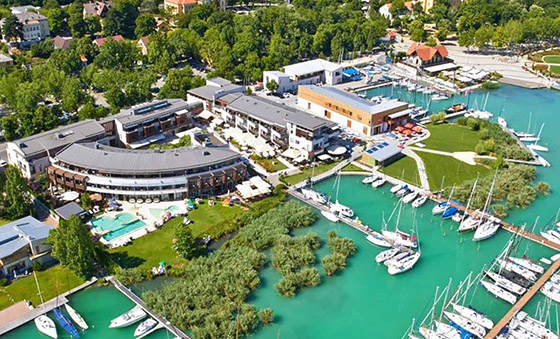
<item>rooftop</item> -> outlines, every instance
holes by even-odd
[[[73,39],[72,37],[64,37],[57,35],[53,40],[54,47],[56,48],[65,50],[69,48],[71,43],[72,43]]]
[[[342,66],[322,59],[315,59],[307,61],[286,66],[283,67],[285,73],[290,74],[297,75],[301,75],[325,71],[331,71],[331,72],[342,69]]]
[[[108,37],[98,38],[93,41],[94,44],[101,48],[105,43],[108,40],[106,39],[111,39],[117,41],[123,41],[125,40],[123,36],[119,34],[119,35],[112,36]]]
[[[116,120],[123,124],[125,128],[133,126],[143,122],[152,120],[157,117],[176,113],[183,110],[189,111],[197,104],[189,103],[181,99],[168,99],[164,100],[158,100],[130,107],[130,108],[121,110],[118,114],[108,117],[103,121],[112,120]]]
[[[63,126],[38,134],[13,141],[12,142],[22,151],[25,156],[29,156],[40,153],[45,151],[49,152],[65,146],[69,144],[99,135],[105,135],[105,129],[96,120],[84,120],[69,125]]]
[[[448,51],[446,47],[442,45],[438,45],[434,47],[427,46],[426,44],[422,44],[415,42],[411,44],[411,45],[407,51],[407,56],[410,56],[414,54],[418,55],[419,58],[424,61],[429,61],[434,57],[437,52],[440,56],[444,58],[448,56]]]
[[[387,142],[384,142],[371,148],[366,151],[366,154],[373,158],[377,161],[381,162],[386,160],[402,152],[402,150],[395,145]]]
[[[55,208],[56,215],[57,214],[62,218],[66,220],[67,220],[73,215],[80,216],[81,218],[82,214],[86,213],[84,209],[79,205],[76,202],[72,201],[56,209]]]
[[[22,248],[28,245],[30,241],[46,239],[52,227],[43,223],[31,216],[28,216],[12,222],[0,227],[0,258],[4,258],[12,254]]]
[[[46,19],[48,18],[43,15],[38,13],[31,12],[25,11],[27,12],[20,13],[16,13],[14,14],[18,19],[20,22],[24,23],[24,24],[28,22],[33,21],[48,20]]]
[[[243,86],[236,85],[231,83],[223,86],[207,85],[189,90],[188,93],[189,93],[195,96],[200,97],[206,100],[214,100],[218,94],[226,94],[232,92],[240,92],[244,90]],[[212,79],[208,81],[213,81]]]
[[[399,108],[406,109],[408,105],[406,103],[397,101],[385,101],[380,103],[376,103],[360,97],[352,93],[333,87],[310,85],[300,85],[300,87],[304,88],[336,101],[372,115]]]
[[[105,173],[120,174],[155,174],[180,171],[217,164],[225,161],[238,159],[240,155],[226,147],[204,147],[180,148],[172,150],[135,150],[118,148],[95,143],[75,143],[56,154],[56,159],[68,164]]]
[[[286,122],[290,122],[308,129],[313,130],[326,126],[332,126],[336,124],[328,120],[311,114],[304,111],[269,100],[261,97],[249,95],[240,95],[235,98],[231,97],[232,101],[228,105],[229,108],[246,113],[257,119],[266,121],[266,122],[284,127],[286,127]]]

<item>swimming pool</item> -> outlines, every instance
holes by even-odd
[[[172,205],[164,209],[160,208],[150,208],[150,213],[157,219],[159,219],[161,217],[162,213],[169,212],[171,212],[179,210],[179,207],[175,205]]]
[[[143,221],[138,219],[134,215],[130,213],[125,212],[117,214],[115,217],[104,216],[97,218],[93,219],[91,222],[95,230],[99,232],[110,231],[102,236],[105,240],[110,241],[114,239],[129,233],[146,225]]]

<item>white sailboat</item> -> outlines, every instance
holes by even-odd
[[[386,238],[384,237],[379,233],[375,231],[372,231],[371,234],[370,234],[366,236],[366,240],[375,245],[382,247],[386,247],[388,248],[393,246],[388,242]]]
[[[487,239],[495,235],[501,225],[501,221],[498,219],[491,216],[486,222],[479,226],[477,228],[473,237],[473,241],[479,241]],[[493,193],[494,188],[498,172],[497,170],[496,170],[489,192],[483,211],[485,213],[487,213],[492,199]]]
[[[322,210],[321,213],[323,216],[324,217],[328,220],[335,223],[339,222],[339,220],[340,220],[338,216],[331,212]]]
[[[314,189],[308,188],[303,188],[302,187],[301,192],[306,200],[311,200],[322,205],[326,203],[327,201],[327,197],[322,193],[312,190]]]
[[[462,316],[488,329],[492,329],[494,325],[493,321],[488,318],[484,315],[469,307],[464,306],[454,303],[452,303],[453,310]]]
[[[552,281],[547,281],[541,289],[540,291],[546,296],[552,300],[556,302],[560,303],[560,291]]]
[[[498,117],[497,120],[499,125],[503,127],[503,128],[507,128],[507,122],[504,118],[500,117]]]
[[[442,335],[446,338],[451,339],[461,339],[461,332],[457,329],[450,325],[439,321],[434,321],[434,323],[436,327],[436,331],[437,333]]]
[[[441,214],[446,210],[447,206],[447,202],[446,201],[438,203],[436,206],[435,205],[432,209],[432,214],[435,215]]]
[[[378,178],[378,176],[372,173],[372,174],[364,178],[362,181],[363,184],[370,184],[377,180]]]
[[[141,320],[147,316],[146,312],[139,306],[135,306],[134,308],[114,319],[110,322],[109,328],[116,328],[125,327],[135,323]]]
[[[425,204],[425,203],[428,199],[428,197],[424,195],[420,195],[417,199],[413,201],[412,205],[414,208],[418,208]]]
[[[390,248],[392,249],[385,250],[376,255],[375,259],[377,263],[381,263],[394,257],[395,256],[399,253],[400,249],[394,248]]]
[[[483,338],[486,334],[486,330],[481,325],[477,324],[462,316],[446,311],[443,312],[448,319],[479,338]]]
[[[478,174],[473,184],[465,210],[464,214],[461,216],[461,220],[459,221],[459,225],[458,232],[462,232],[474,229],[480,225],[481,221],[479,218],[476,218],[468,214],[468,212],[470,209],[473,198],[475,193],[479,178]]]
[[[137,325],[139,326],[135,329],[134,336],[137,337],[144,335],[157,325],[157,321],[151,318],[150,318]]]
[[[403,185],[404,186],[406,185],[397,184],[395,185],[390,189],[390,193],[394,194],[398,192],[398,191],[402,189]]]
[[[420,252],[414,252],[414,253],[398,261],[391,265],[388,269],[388,273],[392,275],[403,273],[409,270],[414,267],[414,266],[420,258],[421,254]]]
[[[381,177],[371,183],[372,187],[372,188],[376,188],[381,186],[386,183],[387,179],[385,177]]]
[[[403,202],[407,204],[415,200],[418,196],[418,192],[416,191],[412,191],[412,192],[407,194],[403,199]]]
[[[437,332],[428,328],[424,327],[420,327],[419,330],[420,334],[426,339],[448,339],[445,335],[437,333]]]
[[[486,271],[485,274],[491,279],[499,286],[509,291],[517,294],[520,295],[524,294],[526,292],[526,288],[523,287],[509,280],[494,272],[490,271]]]
[[[525,267],[534,272],[539,274],[543,274],[544,272],[544,268],[531,260],[527,258],[507,257],[508,260],[517,264]]]
[[[518,322],[519,326],[534,334],[539,338],[558,339],[558,335],[553,332],[546,327],[544,322],[539,321],[528,316],[527,312],[521,311],[516,314],[516,318],[515,318]]]
[[[517,297],[515,295],[508,291],[495,284],[493,284],[487,281],[481,280],[480,282],[483,287],[489,292],[498,298],[499,298],[513,304],[517,301]]]
[[[530,149],[534,151],[540,151],[547,152],[550,150],[546,147],[541,145],[537,145],[540,140],[541,134],[545,124],[543,123],[541,126],[541,127],[534,143],[527,146]]]
[[[548,240],[555,243],[560,244],[560,232],[554,229],[550,229],[552,230],[542,231],[540,232],[541,236],[542,236]]]
[[[402,203],[400,200],[395,208],[399,208],[399,213],[398,211],[397,220],[395,226],[395,231],[388,231],[386,228],[386,224],[384,224],[384,229],[382,229],[382,235],[389,241],[396,245],[404,246],[410,248],[416,248],[418,245],[417,237],[406,233],[399,230],[400,217],[402,210]],[[393,210],[392,215],[393,215],[395,210]]]
[[[354,215],[354,211],[350,208],[340,203],[338,199],[340,186],[340,174],[339,172],[336,185],[337,183],[336,197],[335,202],[330,204],[329,208],[332,213],[349,218],[352,218]]]
[[[54,321],[45,315],[41,315],[34,319],[34,322],[38,330],[49,337],[54,339],[58,338],[57,331]]]
[[[80,314],[67,303],[64,306],[71,319],[80,327],[85,330],[85,329],[89,329],[87,323]]]
[[[536,274],[532,271],[524,267],[508,261],[500,259],[497,260],[497,261],[501,268],[516,273],[520,275],[526,279],[534,282],[538,279],[537,278]]]

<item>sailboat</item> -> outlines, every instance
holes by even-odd
[[[71,319],[80,327],[85,330],[86,329],[88,329],[88,326],[86,322],[80,314],[67,303],[64,306]]]
[[[500,117],[498,117],[497,120],[499,125],[503,127],[503,128],[507,128],[507,122],[504,118]]]
[[[508,260],[518,265],[523,266],[534,272],[539,274],[543,274],[544,272],[544,268],[531,260],[528,258],[507,257]]]
[[[376,180],[371,183],[372,188],[376,188],[381,186],[386,183],[387,180],[386,177],[378,177]]]
[[[387,242],[389,241],[379,233],[375,231],[372,231],[371,233],[366,236],[366,240],[375,245],[388,248],[392,247],[391,243]]]
[[[541,292],[547,297],[556,302],[560,302],[560,291],[553,282],[549,281],[544,284],[545,285],[541,288]]]
[[[337,182],[337,186],[335,203],[330,203],[329,207],[331,212],[335,214],[346,217],[351,218],[355,215],[354,214],[353,210],[346,206],[339,203],[338,197],[339,193],[340,185],[340,172],[338,175]]]
[[[147,316],[146,312],[138,305],[133,308],[127,312],[112,320],[108,328],[116,328],[125,327],[137,322],[141,320]]]
[[[321,213],[326,219],[332,222],[336,223],[340,221],[340,219],[337,215],[333,213],[328,211],[322,210]]]
[[[400,217],[402,210],[402,202],[400,201],[394,209],[399,208],[399,210],[395,227],[395,231],[388,231],[386,228],[386,223],[385,226],[381,233],[382,233],[385,238],[392,242],[396,245],[404,246],[410,248],[416,248],[418,245],[417,237],[403,232],[399,230]],[[391,216],[394,214],[395,210],[393,210]]]
[[[517,297],[515,295],[499,286],[497,284],[493,284],[487,281],[481,280],[480,283],[486,290],[495,296],[512,304],[513,304],[517,301]]]
[[[530,332],[535,334],[539,338],[558,339],[558,335],[553,332],[547,328],[546,329],[545,323],[529,317],[527,313],[523,311],[521,311],[516,314],[515,319],[518,323],[519,326]]]
[[[521,295],[525,293],[527,289],[509,280],[494,272],[490,271],[486,271],[485,273],[488,277],[494,281],[496,285],[516,294]]]
[[[532,133],[528,132],[530,130],[532,119],[532,112],[530,112],[528,124],[527,128],[527,132],[517,131],[514,131],[514,134],[519,138],[528,137],[532,137],[535,135]]]
[[[407,204],[413,201],[417,198],[418,194],[418,192],[417,191],[413,191],[407,194],[407,195],[403,197],[403,203],[405,203]]]
[[[388,273],[392,275],[403,273],[413,268],[419,259],[422,253],[418,251],[411,254],[402,259],[397,261],[388,267]]]
[[[483,314],[469,307],[463,306],[455,303],[451,303],[453,310],[462,316],[488,329],[493,328],[494,324],[492,320],[491,320]]]
[[[480,338],[483,338],[486,334],[486,330],[480,325],[471,321],[470,320],[452,312],[444,311],[444,314],[449,320],[458,325],[467,331]]]
[[[69,334],[70,334],[72,338],[80,338],[80,335],[76,328],[70,320],[66,315],[62,313],[62,311],[59,306],[53,309],[55,310],[54,311],[55,317],[60,326]]]
[[[448,324],[438,321],[434,321],[434,323],[436,327],[436,332],[441,335],[448,339],[462,339],[461,335],[461,331],[454,327]]]
[[[425,195],[420,195],[420,197],[419,197],[413,201],[412,205],[414,208],[418,208],[422,206],[428,199],[429,198]]]
[[[473,241],[479,241],[487,239],[495,235],[501,225],[501,220],[494,217],[490,217],[489,219],[477,228],[473,237]],[[494,188],[497,176],[498,170],[496,170],[485,205],[483,211],[485,213],[487,213],[489,207],[491,202]]]
[[[400,249],[396,248],[390,248],[392,249],[385,250],[376,255],[375,259],[377,263],[381,263],[392,258],[397,255],[400,251]]]
[[[482,221],[480,218],[476,218],[470,215],[466,218],[465,218],[471,206],[472,200],[473,200],[477,185],[479,178],[478,173],[474,183],[466,206],[465,213],[462,217],[458,230],[458,232],[462,232],[467,231],[474,229],[478,227]]]
[[[48,317],[44,313],[33,320],[38,330],[42,333],[52,338],[56,339],[58,336],[56,327],[54,321]],[[37,279],[36,272],[33,270],[33,274],[39,296],[41,301],[41,305],[45,304],[44,303],[41,290]]]
[[[325,194],[317,191],[313,190],[313,181],[310,179],[308,179],[310,183],[310,187],[308,188],[301,188],[301,192],[303,195],[305,199],[314,201],[315,202],[322,205],[327,203],[327,198]],[[313,178],[314,172],[314,167],[313,165],[311,174],[311,178]]]
[[[448,339],[448,337],[443,334],[438,333],[435,331],[431,329],[424,327],[420,327],[419,330],[420,333],[424,338],[429,339]]]
[[[538,145],[538,143],[540,140],[541,134],[545,124],[543,123],[541,126],[541,127],[534,143],[527,146],[530,149],[534,151],[538,151],[547,152],[549,151],[548,147],[542,146],[543,145]]]
[[[524,278],[531,281],[536,282],[537,278],[536,274],[532,271],[524,267],[508,261],[502,259],[498,259],[497,261],[501,268],[518,274],[522,276]]]

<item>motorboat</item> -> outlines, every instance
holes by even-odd
[[[457,223],[461,223],[464,218],[464,214],[461,212],[457,212],[452,216],[451,220]]]
[[[459,232],[463,232],[473,230],[477,228],[483,221],[481,218],[477,218],[472,216],[468,217],[462,221],[458,229]]]
[[[448,204],[447,201],[446,201],[438,203],[436,206],[435,205],[432,209],[432,214],[435,215],[442,214],[446,209]]]
[[[135,329],[134,336],[137,337],[141,336],[147,333],[157,325],[157,321],[151,318],[146,319],[146,320],[139,324],[137,328]]]
[[[560,303],[560,290],[556,288],[554,283],[550,281],[547,281],[541,289],[541,292],[546,296],[552,300]]]
[[[499,125],[503,127],[503,128],[507,128],[507,122],[504,118],[500,117],[498,117],[497,120]]]
[[[147,316],[146,312],[139,306],[135,306],[134,308],[114,319],[110,322],[109,328],[116,328],[125,327],[135,323],[143,319]]]
[[[488,329],[493,328],[494,324],[492,320],[491,320],[483,314],[469,307],[463,306],[455,303],[451,303],[453,310],[462,316]]]
[[[448,311],[444,311],[444,314],[449,320],[458,325],[467,331],[480,338],[483,338],[486,334],[485,328],[478,324],[473,322],[470,320],[462,316]]]
[[[451,206],[447,206],[447,207],[442,214],[442,219],[449,219],[453,217],[458,211],[458,208],[450,205]]]
[[[412,205],[414,208],[418,208],[425,204],[425,203],[428,199],[428,197],[424,195],[420,195],[417,199],[413,201]]]
[[[385,238],[392,242],[396,245],[404,246],[410,248],[416,248],[418,245],[417,237],[403,232],[399,230],[394,231],[382,230],[382,233]]]
[[[491,271],[486,271],[485,273],[488,277],[494,281],[496,285],[516,294],[521,295],[525,293],[527,289],[515,283],[496,273]]]
[[[391,243],[389,243],[387,239],[380,234],[380,233],[373,231],[372,233],[366,236],[366,240],[375,245],[382,247],[388,247],[386,248],[392,247]]]
[[[327,203],[327,198],[325,194],[313,190],[311,189],[303,188],[302,187],[301,192],[306,200],[311,200],[315,202],[320,204],[324,204]]]
[[[535,334],[539,338],[558,339],[558,335],[553,332],[546,327],[546,323],[529,317],[527,313],[523,311],[521,311],[516,314],[516,319],[518,323],[519,327],[523,328],[528,331]]]
[[[392,258],[385,261],[384,264],[388,267],[389,267],[396,264],[400,261],[404,259],[412,254],[413,253],[408,251],[404,251],[399,253]]]
[[[395,195],[398,197],[402,197],[406,195],[410,191],[407,185],[406,185],[403,187],[398,191],[397,191]]]
[[[322,210],[321,213],[323,216],[324,217],[328,220],[335,223],[339,222],[339,220],[340,220],[338,216],[331,212]]]
[[[493,115],[491,112],[479,110],[469,110],[465,115],[465,117],[472,117],[478,119],[487,120],[494,116]]]
[[[80,328],[84,329],[84,330],[89,328],[86,322],[80,314],[67,303],[64,305],[67,312],[70,317]]]
[[[528,147],[528,148],[533,150],[536,151],[548,152],[549,150],[549,148],[548,147],[536,144],[531,144],[526,146]]]
[[[541,236],[542,236],[546,239],[557,244],[560,244],[560,232],[557,232],[559,231],[552,229],[554,230],[542,231],[540,232]]]
[[[398,185],[394,185],[390,190],[390,193],[395,194],[400,190],[404,187],[402,186],[406,186],[407,185],[396,184]]]
[[[61,312],[63,311],[59,308],[61,307],[56,307],[53,311],[55,315],[55,317],[60,326],[73,338],[80,338],[80,334],[79,333],[74,325],[66,315]]]
[[[445,336],[445,338],[452,339],[462,339],[461,335],[461,331],[454,327],[448,324],[438,321],[434,321],[434,323],[436,327],[436,332],[441,335]]]
[[[446,108],[445,112],[448,113],[454,113],[462,111],[467,109],[467,104],[463,103],[458,103],[460,104],[455,104]]]
[[[517,297],[513,294],[497,285],[487,281],[481,280],[480,283],[488,292],[492,294],[496,297],[503,300],[508,302],[513,305],[517,301]]]
[[[366,177],[362,180],[363,185],[364,184],[370,184],[372,183],[378,179],[378,176],[374,175],[370,175]]]
[[[501,225],[497,222],[494,220],[488,220],[476,229],[475,233],[473,237],[473,241],[481,241],[489,238],[495,235]]]
[[[419,259],[421,255],[421,252],[416,252],[401,260],[400,260],[395,263],[388,268],[388,273],[392,275],[403,273],[413,268]]]
[[[524,267],[508,261],[502,259],[498,259],[497,261],[501,268],[516,273],[529,280],[533,282],[534,282],[538,279],[537,278],[536,274],[532,271]]]
[[[54,321],[45,315],[41,315],[34,319],[34,322],[38,330],[45,335],[51,338],[56,339],[58,336],[56,327]]]
[[[426,339],[449,339],[445,335],[437,333],[437,332],[431,329],[424,327],[420,327],[419,330],[420,334]]]
[[[386,178],[379,178],[370,184],[373,186],[371,187],[375,188],[379,187],[386,183]]]
[[[531,260],[527,258],[507,257],[508,260],[514,263],[525,267],[534,272],[539,274],[543,274],[544,272],[544,268]]]
[[[354,214],[353,210],[346,206],[341,204],[337,200],[335,203],[331,203],[330,207],[330,211],[335,214],[346,217],[351,218],[355,215]]]
[[[376,255],[375,259],[377,263],[381,263],[392,258],[398,254],[400,250],[396,248],[393,248],[383,251]]]
[[[415,191],[411,191],[413,192],[407,194],[407,195],[403,197],[403,203],[409,203],[413,201],[417,198],[418,194],[419,193]]]
[[[448,98],[449,97],[443,94],[438,93],[433,95],[432,94],[431,99],[432,101],[436,101],[447,100]]]

